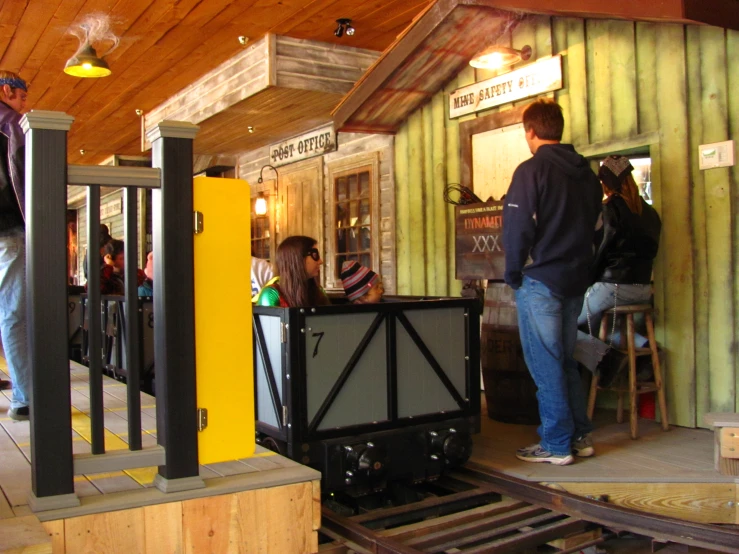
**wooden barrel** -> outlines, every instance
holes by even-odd
[[[521,424],[539,424],[538,404],[536,397],[536,387],[525,363],[519,335],[514,291],[502,282],[489,282],[485,298],[481,336],[481,356],[483,379],[489,417],[497,421]]]

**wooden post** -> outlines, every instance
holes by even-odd
[[[199,127],[190,123],[163,121],[150,131],[148,137],[152,145],[152,166],[162,170],[161,188],[152,191],[153,246],[155,277],[153,281],[155,346],[158,443],[165,448],[166,464],[160,467],[154,483],[163,493],[200,488],[206,485],[199,476],[195,363],[193,220],[192,142]]]
[[[33,111],[23,117],[21,125],[26,136],[26,198],[25,207],[26,241],[27,324],[31,377],[30,398],[32,482],[29,504],[34,511],[46,510],[79,505],[79,500],[74,493],[70,387],[67,337],[68,333],[66,258],[67,134],[74,118],[61,112]]]

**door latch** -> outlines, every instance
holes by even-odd
[[[194,234],[199,234],[203,232],[203,213],[195,210],[194,215]]]
[[[208,412],[206,408],[197,408],[198,431],[201,432],[207,428],[208,422]]]

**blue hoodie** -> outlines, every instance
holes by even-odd
[[[589,285],[589,270],[593,257],[593,242],[596,223],[601,212],[602,189],[598,179],[591,169],[587,160],[576,152],[570,144],[546,144],[540,146],[532,158],[520,164],[516,170],[504,201],[503,238],[506,259],[505,282],[515,289],[519,289],[524,275],[543,283],[554,293],[568,297],[583,294]]]

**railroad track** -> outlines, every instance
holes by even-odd
[[[535,552],[538,547],[548,545],[549,551],[561,554],[576,552],[604,541],[600,531],[603,527],[650,537],[657,543],[674,543],[707,548],[721,552],[739,553],[739,531],[712,525],[699,524],[611,505],[603,501],[581,497],[535,483],[518,479],[471,463],[439,480],[438,487],[446,491],[440,495],[430,495],[419,501],[401,506],[371,510],[349,517],[340,515],[323,504],[321,533],[334,541],[321,545],[320,554],[342,554],[349,552],[380,554],[462,553],[467,554]]]

